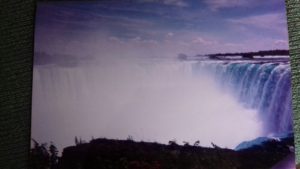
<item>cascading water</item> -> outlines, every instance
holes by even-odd
[[[242,64],[225,64],[216,62],[180,61],[168,58],[115,58],[111,57],[96,60],[92,63],[69,67],[56,65],[38,65],[34,67],[33,96],[32,137],[41,142],[53,141],[60,148],[72,145],[75,136],[88,140],[92,137],[101,137],[121,139],[125,139],[131,134],[135,140],[154,141],[165,143],[175,138],[180,145],[184,140],[193,143],[199,139],[202,146],[211,146],[211,142],[223,147],[233,148],[243,141],[254,139],[261,136],[261,123],[256,110],[243,107],[237,100],[249,100],[249,106],[254,99],[250,97],[251,91],[263,83],[251,84],[258,75],[259,69],[267,69],[266,65]],[[234,99],[233,93],[222,93],[223,88],[219,87],[224,87],[239,90],[234,96],[242,99]],[[285,93],[278,93],[277,98],[285,97]],[[215,77],[203,69],[214,73]],[[248,91],[244,90],[244,86],[248,86]],[[289,86],[282,81],[282,85]],[[286,127],[282,123],[282,128]],[[200,72],[204,73],[199,76]]]
[[[293,128],[291,102],[291,70],[288,62],[270,63],[253,62],[248,63],[244,61],[231,61],[228,63],[224,61],[200,61],[193,66],[194,73],[204,72],[212,74],[221,88],[229,92],[241,103],[247,108],[258,110],[260,117],[264,124],[264,135],[268,135],[272,134],[276,135],[284,133],[291,132]]]

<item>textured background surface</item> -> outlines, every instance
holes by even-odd
[[[298,0],[287,0],[286,3],[287,10],[288,24],[289,31],[290,51],[290,55],[292,59],[291,65],[292,65],[293,96],[294,121],[295,139],[296,147],[297,163],[299,163],[300,161],[300,107],[300,68],[299,70],[300,62],[300,29],[300,1]]]
[[[32,68],[33,44],[34,19],[35,5],[35,0],[0,0],[0,169],[12,169],[27,168],[28,162],[28,154],[30,142],[31,96]],[[300,162],[300,74],[300,57],[300,0],[286,0],[290,38],[290,51],[292,59],[293,83],[293,101],[295,130],[296,134],[297,153],[297,161]]]
[[[0,64],[0,169],[12,169],[27,168],[28,161],[28,153],[30,140],[31,98],[32,67],[33,45],[33,35],[35,2],[31,0],[22,1],[24,0],[0,0]]]

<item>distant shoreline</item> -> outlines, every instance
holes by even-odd
[[[225,53],[207,54],[201,55],[199,54],[195,56],[188,56],[184,54],[179,54],[178,57],[179,60],[222,60],[233,61],[237,60],[244,61],[275,61],[273,60],[280,61],[289,61],[289,50],[263,50],[265,51],[251,52],[243,52],[229,53]]]

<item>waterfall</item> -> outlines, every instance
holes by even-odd
[[[248,78],[255,78],[255,73],[247,73],[248,69],[258,70],[255,65],[245,64],[209,64],[202,62],[202,66],[196,61],[179,61],[175,59],[149,58],[130,59],[126,58],[111,58],[87,65],[83,64],[71,67],[55,65],[34,66],[32,121],[32,137],[42,142],[53,141],[60,148],[72,145],[75,136],[80,137],[85,140],[89,140],[92,136],[96,138],[101,137],[115,139],[125,139],[130,135],[134,136],[134,140],[155,141],[166,144],[174,138],[179,144],[185,141],[192,143],[200,139],[202,146],[211,146],[211,142],[223,147],[233,148],[243,141],[255,139],[261,135],[261,123],[257,110],[244,108],[235,98],[242,97],[228,93],[223,94],[221,89],[222,81],[226,81],[228,90],[234,81],[239,81],[236,76],[243,77],[243,74],[247,74]],[[214,77],[204,71],[202,76],[196,75],[195,68],[198,64],[198,74],[201,68],[205,67],[219,77]],[[244,91],[242,86],[251,86],[245,76],[239,87],[241,95]],[[243,97],[247,98],[248,92],[245,92]],[[281,98],[284,92],[275,97]],[[240,71],[234,70],[236,66]],[[235,72],[231,76],[230,71]]]
[[[265,63],[251,62],[253,63],[230,61],[232,62],[227,63],[223,61],[202,61],[193,65],[193,70],[195,74],[203,73],[203,69],[207,73],[211,74],[215,77],[215,81],[219,84],[219,87],[233,95],[238,102],[239,102],[246,108],[258,110],[259,114],[265,125],[264,128],[264,134],[279,134],[289,132],[293,130],[291,102],[291,71],[289,63]]]

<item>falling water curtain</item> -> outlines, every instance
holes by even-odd
[[[0,169],[24,169],[28,168],[28,159],[30,140],[31,101],[33,45],[34,17],[36,2],[35,0],[0,0],[0,88]],[[293,102],[295,137],[297,157],[297,163],[300,163],[300,0],[286,0],[290,46],[290,53],[292,60]]]

